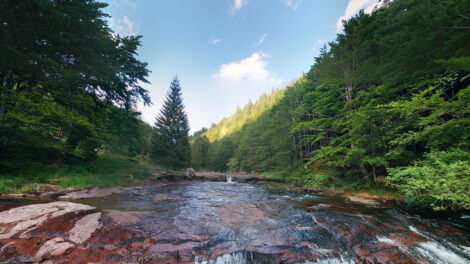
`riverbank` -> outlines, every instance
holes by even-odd
[[[14,168],[3,169],[0,173],[0,194],[28,194],[32,195],[45,192],[56,192],[95,187],[101,187],[128,186],[133,185],[152,176],[152,174],[160,167],[147,161],[134,159],[118,155],[101,155],[96,160],[89,162],[61,163],[48,164],[38,163],[26,163],[18,165]]]
[[[182,181],[227,181],[227,174],[234,181],[261,184],[271,189],[308,193],[316,193],[326,196],[343,196],[355,203],[361,203],[367,205],[397,205],[403,203],[403,197],[396,192],[378,188],[351,190],[332,188],[316,188],[298,183],[282,177],[282,175],[269,173],[264,174],[228,173],[197,171],[190,169],[183,171],[174,171],[161,169],[157,166],[144,161],[140,161],[117,155],[101,156],[95,161],[85,164],[40,166],[34,165],[28,170],[20,170],[15,173],[3,174],[0,178],[0,193],[2,197],[56,198],[71,193],[83,191],[90,197],[95,193],[117,192],[145,184],[149,182]]]

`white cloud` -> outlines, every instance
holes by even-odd
[[[285,4],[289,7],[293,9],[294,11],[298,8],[302,1],[303,0],[285,0]]]
[[[248,0],[233,0],[233,5],[231,9],[232,14],[239,10],[244,6],[247,4]]]
[[[260,38],[257,43],[258,46],[261,46],[262,45],[264,41],[267,36],[267,33],[264,33]]]
[[[208,44],[215,45],[221,42],[223,40],[219,39],[211,39],[207,42],[210,43]]]
[[[118,20],[118,24],[116,28],[117,33],[118,33],[121,35],[129,36],[130,35],[136,35],[137,33],[137,31],[135,27],[133,22],[126,16],[122,17],[124,18]]]
[[[365,13],[371,13],[376,5],[381,3],[378,3],[378,0],[349,0],[349,2],[345,11],[345,14],[338,19],[336,26],[337,33],[340,33],[343,29],[343,25],[342,21],[347,20],[355,15],[362,9],[364,9]]]
[[[131,0],[122,0],[122,3],[126,6],[128,6],[134,8],[136,7],[136,3]]]
[[[319,39],[318,39],[317,42],[317,44],[322,45],[327,42],[325,41],[327,40]]]
[[[213,78],[219,79],[236,80],[242,80],[242,79],[263,81],[268,80],[274,81],[276,79],[272,77],[270,73],[266,68],[266,66],[268,63],[267,59],[271,58],[271,55],[265,53],[261,51],[259,52],[254,52],[251,56],[240,61],[221,65],[217,73],[213,74]]]

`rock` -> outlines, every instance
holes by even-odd
[[[378,205],[378,202],[373,199],[364,198],[355,196],[347,196],[347,197],[350,201],[367,205],[371,205],[372,206]]]
[[[112,194],[125,192],[125,188],[121,188],[115,187],[117,188],[100,188],[86,189],[78,191],[71,192],[65,195],[60,196],[59,198],[62,199],[86,199],[102,197],[108,196]]]
[[[34,229],[38,226],[44,223],[48,219],[57,217],[71,212],[91,210],[96,208],[86,205],[67,202],[51,202],[53,203],[39,204],[33,204],[19,207],[8,210],[9,211],[0,212],[0,225],[16,224],[5,234],[6,228],[3,234],[0,234],[0,239],[7,239],[20,232],[26,233]]]
[[[195,170],[193,168],[190,168],[186,169],[186,176],[190,179],[194,178],[195,176]]]
[[[147,217],[151,215],[151,212],[145,211],[126,211],[110,210],[106,210],[106,215],[110,217],[115,223],[123,226],[132,225],[136,224],[137,223],[142,219]]]
[[[70,235],[70,240],[74,242],[75,243],[80,244],[84,242],[90,238],[91,236],[100,226],[99,220],[101,216],[101,213],[96,213],[85,216],[76,222],[74,227],[69,231]]]
[[[226,181],[226,175],[225,173],[209,172],[196,172],[195,177],[196,179],[214,181]]]
[[[234,203],[224,205],[224,206],[220,208],[219,213],[219,218],[223,221],[227,223],[234,224],[249,224],[261,220],[266,216],[265,212],[259,209],[254,205],[250,204]]]
[[[35,257],[39,260],[46,258],[59,256],[64,254],[75,246],[75,245],[69,242],[65,242],[63,238],[61,237],[57,237],[52,239],[51,239],[44,243],[35,255]]]
[[[3,254],[4,251],[9,247],[14,244],[16,243],[14,242],[10,242],[4,245],[0,248],[0,255]]]
[[[171,200],[179,200],[175,197],[171,196],[167,194],[158,194],[154,196],[153,201],[154,202],[166,201]]]

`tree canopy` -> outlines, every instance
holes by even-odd
[[[138,100],[142,100],[146,105],[151,103],[148,93],[140,84],[148,82],[146,78],[149,72],[147,64],[136,59],[137,49],[141,42],[141,36],[132,36],[122,37],[112,31],[107,24],[107,15],[102,11],[107,4],[92,0],[82,1],[47,1],[39,0],[23,1],[7,0],[0,3],[0,103],[0,163],[11,165],[11,161],[27,158],[34,160],[54,160],[72,156],[85,159],[93,159],[104,145],[109,145],[111,138],[115,139],[126,134],[115,131],[122,131],[122,122],[133,123],[127,127],[144,127],[137,118],[139,114],[132,110]]]

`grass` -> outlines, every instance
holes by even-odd
[[[345,193],[351,195],[359,196],[363,198],[377,198],[389,200],[403,200],[404,196],[398,190],[390,188],[383,183],[374,183],[370,180],[351,176],[347,177],[335,174],[334,172],[307,171],[302,168],[290,173],[282,172],[262,172],[260,175],[273,179],[277,179],[287,184],[302,186],[308,186],[320,190],[329,190],[340,193]]]
[[[25,164],[13,172],[4,172],[0,174],[0,193],[18,193],[31,192],[36,190],[37,184],[52,184],[57,185],[62,188],[72,187],[81,188],[90,186],[101,187],[124,186],[131,185],[136,181],[148,178],[158,167],[145,161],[140,161],[117,155],[104,155],[91,162],[86,162],[70,165],[65,164],[55,165],[46,165],[38,163]]]

